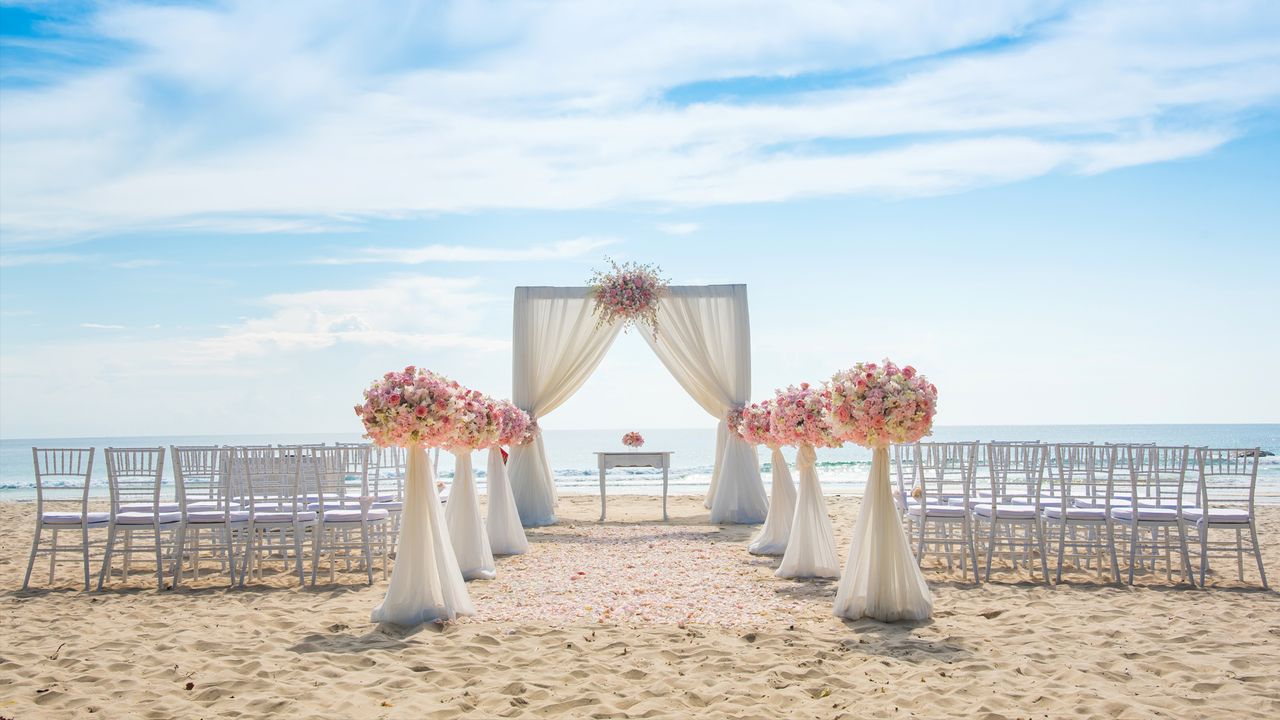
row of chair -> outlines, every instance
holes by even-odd
[[[370,584],[376,559],[385,577],[388,555],[393,552],[403,502],[404,452],[354,443],[333,445],[227,446],[170,446],[173,485],[164,482],[166,448],[105,448],[110,503],[107,512],[89,509],[95,448],[32,448],[37,498],[37,524],[23,587],[27,588],[38,556],[48,555],[50,584],[58,566],[69,555],[82,566],[85,589],[90,589],[90,549],[102,548],[102,563],[97,582],[99,590],[112,575],[114,556],[123,555],[122,574],[127,580],[133,553],[145,549],[154,556],[157,585],[163,590],[167,571],[177,587],[188,568],[198,580],[203,559],[215,560],[232,584],[242,585],[269,562],[280,561],[298,573],[300,582],[305,582],[304,545],[311,544],[311,584],[316,582],[318,569],[327,562],[331,581],[338,563],[363,566]]]
[[[985,555],[985,577],[988,581],[997,555],[1016,571],[1020,563],[1030,571],[1035,557],[1044,583],[1049,583],[1049,557],[1056,560],[1055,582],[1061,581],[1065,563],[1083,569],[1109,570],[1113,581],[1133,583],[1136,572],[1154,571],[1161,562],[1170,581],[1175,567],[1185,581],[1205,586],[1212,558],[1234,557],[1240,581],[1244,581],[1244,557],[1252,554],[1264,589],[1267,585],[1255,515],[1259,450],[1135,444],[1004,442],[920,442],[894,448],[898,505],[920,562],[933,555],[979,580],[979,559]],[[1191,547],[1197,549],[1198,571],[1193,570]],[[1126,574],[1121,574],[1120,558],[1126,559]]]

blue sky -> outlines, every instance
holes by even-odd
[[[511,288],[523,284],[581,284],[606,256],[658,263],[675,283],[747,282],[752,305],[755,395],[885,354],[923,369],[940,387],[942,424],[1280,421],[1277,263],[1280,258],[1280,11],[1271,3],[1079,3],[992,2],[957,16],[947,3],[796,5],[389,3],[354,17],[340,3],[0,4],[0,436],[12,437],[181,433],[355,431],[349,407],[372,376],[412,361],[497,395],[510,393]],[[634,335],[623,337],[584,391],[544,421],[549,427],[684,427],[712,425]]]

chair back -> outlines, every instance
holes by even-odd
[[[404,486],[407,458],[407,450],[398,447],[376,448],[371,447],[370,463],[367,475],[367,485],[365,494],[371,495],[378,499],[402,501],[404,497]]]
[[[1114,470],[1115,447],[1097,445],[1092,443],[1058,443],[1053,446],[1054,466],[1056,470],[1056,487],[1049,492],[1056,492],[1064,507],[1068,507],[1077,499],[1090,501],[1092,507],[1110,509],[1111,474]],[[1042,488],[1042,499],[1046,495]]]
[[[306,510],[307,500],[304,494],[300,493],[303,455],[299,448],[292,446],[274,448],[254,448],[238,447],[233,450],[233,477],[239,476],[244,485],[244,495],[239,501],[249,508],[251,521],[263,513],[284,513],[290,515],[296,522],[298,513]]]
[[[120,511],[123,505],[140,506],[135,512],[149,512],[157,519],[160,511],[165,451],[164,447],[130,448],[117,448],[107,447],[105,451],[111,501],[111,511],[113,519]]]
[[[64,510],[80,512],[82,518],[87,518],[89,494],[95,448],[43,448],[33,447],[32,451],[37,499],[37,517],[43,517],[46,502]]]
[[[1047,446],[1037,442],[991,442],[988,447],[988,460],[991,483],[992,503],[1007,503],[1020,500],[1039,506],[1039,492],[1046,464]]]
[[[1196,487],[1199,506],[1206,509],[1223,508],[1247,508],[1250,518],[1254,516],[1260,448],[1197,448],[1195,452],[1197,475]]]
[[[185,515],[191,503],[200,503],[207,509],[230,510],[229,459],[231,450],[218,446],[170,446],[170,453],[179,505]]]
[[[915,465],[916,461],[915,443],[893,444],[894,473],[898,491],[895,495],[895,501],[901,514],[906,512],[908,502],[913,486],[907,484],[914,482],[916,477]]]
[[[363,499],[367,497],[370,447],[363,445],[348,445],[317,448],[309,450],[310,466],[309,471],[312,477],[321,508],[329,508],[335,506],[368,507]]]
[[[964,502],[963,507],[968,507],[973,492],[974,476],[978,452],[978,442],[922,442],[914,445],[915,485],[921,489],[920,501],[925,508],[935,504],[946,504],[955,498]]]
[[[1171,509],[1181,511],[1187,486],[1187,470],[1190,453],[1189,446],[1162,446],[1147,444],[1126,445],[1131,485],[1132,502],[1136,505],[1144,504],[1151,507]]]

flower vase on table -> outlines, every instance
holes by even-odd
[[[623,445],[629,448],[632,452],[636,452],[644,445],[645,441],[642,435],[634,430],[625,434],[622,438]]]

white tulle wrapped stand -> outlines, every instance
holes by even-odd
[[[528,551],[528,542],[522,525],[500,449],[495,447],[489,449],[486,474],[488,500],[486,526],[489,543],[493,555],[518,555]]]
[[[371,619],[375,622],[410,626],[428,622],[446,621],[475,613],[459,568],[443,514],[430,463],[422,447],[408,449],[405,495],[397,554],[386,596],[372,612]]]
[[[748,548],[750,553],[758,555],[783,555],[786,550],[797,503],[797,492],[786,462],[780,448],[773,448],[771,456],[772,480],[769,501],[769,508],[765,523],[758,535],[754,538]]]
[[[496,575],[496,567],[488,536],[481,518],[470,449],[453,450],[455,458],[455,473],[444,515],[461,574],[466,580],[483,579],[493,579]]]
[[[781,563],[775,575],[784,578],[809,578],[820,577],[833,578],[839,576],[839,561],[836,553],[834,535],[816,469],[816,452],[811,445],[801,445],[797,453],[796,465],[799,478],[799,489],[789,537]]]
[[[852,536],[847,562],[837,590],[834,608],[835,616],[853,619],[867,617],[888,622],[902,620],[922,620],[930,617],[932,612],[932,595],[913,555],[891,492],[888,449],[881,447],[875,449],[866,489]]]

